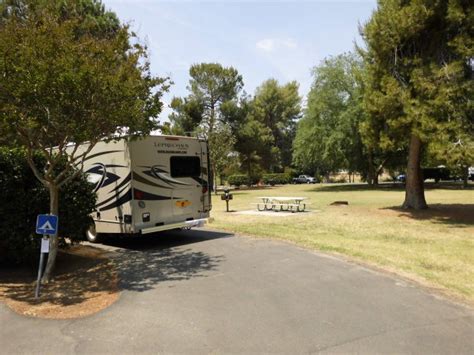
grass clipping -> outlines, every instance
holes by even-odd
[[[86,246],[76,246],[58,254],[56,269],[58,273],[48,284],[41,284],[41,293],[39,299],[34,298],[36,282],[31,270],[5,270],[0,273],[0,300],[17,313],[27,316],[50,319],[69,319],[89,316],[106,308],[112,304],[119,298],[118,277],[114,264],[103,250]]]

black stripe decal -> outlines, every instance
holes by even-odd
[[[172,197],[157,195],[152,194],[135,188],[134,191],[136,196],[139,195],[140,195],[140,199],[136,198],[138,200],[164,200],[181,199],[181,197]]]
[[[118,168],[116,167],[121,168],[128,168],[127,166],[112,164],[108,164],[104,166],[109,167],[113,167]]]
[[[192,177],[192,179],[199,183],[199,184],[203,186],[207,186],[207,181],[204,180],[198,177]]]
[[[99,156],[111,153],[119,152],[123,152],[123,150],[111,150],[113,151],[109,151],[97,153],[89,156],[84,159],[84,161],[86,161],[98,156]]]
[[[108,205],[100,209],[100,211],[104,211],[109,210],[113,208],[118,207],[132,200],[132,196],[131,187],[124,195],[111,204]]]
[[[171,189],[171,187],[167,186],[163,186],[152,182],[139,175],[137,172],[134,172],[134,180],[150,186],[158,187],[160,188]]]
[[[113,190],[110,192],[114,192],[118,190],[123,186],[127,184],[131,179],[131,173],[129,173],[121,183]]]
[[[96,203],[96,208],[97,208],[107,203],[108,203],[113,200],[118,198],[123,191],[128,187],[126,186],[121,190],[120,190],[114,194],[114,195],[103,201],[97,204]]]
[[[157,175],[156,174],[156,178],[157,178],[162,181],[170,185],[175,185],[190,186],[190,184],[181,182],[177,180],[172,179],[168,179],[166,176],[164,177]]]
[[[114,198],[117,199],[120,194],[127,188],[127,183],[130,182],[131,178],[131,173],[129,173],[127,177],[112,191],[108,194],[113,193],[115,194],[111,197],[97,204],[96,203],[96,208],[97,208],[113,200]]]
[[[107,172],[105,181],[101,184],[101,188],[102,188],[114,183],[115,182],[121,178],[117,175],[112,173]]]

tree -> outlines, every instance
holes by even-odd
[[[269,148],[274,147],[274,140],[271,129],[255,117],[253,103],[255,102],[249,96],[243,95],[238,102],[234,101],[228,101],[221,106],[222,120],[226,122],[230,127],[236,140],[234,147],[238,155],[241,167],[246,173],[248,180],[248,184],[250,187],[252,178],[261,170],[262,161],[262,157],[267,153]]]
[[[202,119],[201,124],[206,135],[212,133],[216,125],[216,122],[221,119],[220,111],[220,107],[223,103],[237,99],[239,93],[242,89],[243,83],[241,75],[239,75],[237,70],[231,67],[226,68],[217,63],[203,63],[192,65],[189,72],[191,77],[188,88],[191,92],[189,100],[198,103],[202,108]]]
[[[357,171],[361,172],[367,169],[367,159],[359,130],[360,123],[365,120],[365,113],[362,107],[362,96],[363,88],[361,84],[360,73],[362,66],[361,59],[354,54],[349,53],[326,59],[313,71],[314,81],[308,97],[308,104],[303,117],[299,122],[294,143],[294,164],[303,171],[315,172],[319,174],[327,174],[343,168],[353,172]]]
[[[253,118],[269,128],[273,137],[273,145],[267,146],[267,150],[262,153],[262,164],[265,169],[271,171],[281,170],[291,164],[292,156],[292,145],[296,129],[296,121],[300,118],[301,108],[301,98],[298,93],[299,84],[295,81],[280,86],[276,79],[269,79],[260,85],[256,90],[252,105],[252,112]]]
[[[225,153],[233,144],[233,138],[227,135],[230,131],[221,108],[238,100],[238,96],[243,86],[243,81],[237,70],[231,67],[226,68],[217,63],[202,63],[192,65],[189,71],[190,77],[188,88],[190,94],[185,98],[174,98],[171,106],[174,111],[169,117],[170,125],[164,127],[164,132],[178,134],[198,134],[208,140],[211,154],[211,169],[214,177],[221,173],[222,169],[217,167],[215,161],[220,167],[228,158],[228,153],[223,156],[217,156],[212,152]],[[224,134],[229,140],[224,148],[215,145],[223,142],[217,134]]]
[[[190,98],[180,98],[174,97],[170,105],[174,112],[169,115],[170,122],[163,131],[163,133],[168,134],[191,136],[196,130],[202,120],[204,108],[199,102]]]
[[[86,155],[100,139],[112,139],[118,135],[143,135],[155,128],[158,123],[153,119],[163,108],[159,98],[168,87],[166,79],[154,77],[150,74],[145,47],[139,44],[126,26],[120,25],[112,33],[100,31],[95,27],[85,26],[84,18],[74,13],[83,13],[81,7],[86,1],[25,1],[21,12],[6,9],[7,3],[1,4],[3,17],[0,26],[0,127],[2,136],[15,137],[18,144],[26,148],[28,162],[36,177],[49,190],[50,202],[50,213],[58,215],[58,198],[60,189],[76,175],[69,173],[76,167],[81,168]],[[58,246],[58,236],[52,236],[49,256],[44,276],[45,281],[50,278],[54,267]],[[43,152],[47,161],[46,169],[41,169],[35,165],[33,154],[38,151]],[[99,5],[99,14],[109,17]],[[57,169],[61,161],[65,161],[64,169]],[[100,3],[90,0],[91,5]],[[66,9],[66,13],[57,10]]]
[[[371,18],[362,30],[366,46],[364,57],[367,69],[367,82],[364,99],[366,107],[371,116],[370,123],[380,135],[379,144],[386,147],[408,147],[406,191],[403,208],[423,209],[427,208],[420,164],[423,152],[432,139],[444,131],[453,138],[469,125],[472,133],[473,106],[470,98],[474,96],[473,70],[474,4],[467,0],[453,0],[449,1],[433,0],[404,1],[394,0],[379,0],[378,7]]]
[[[213,175],[214,181],[214,186],[217,187],[217,176],[221,176],[224,169],[230,161],[230,156],[233,150],[236,139],[232,133],[230,126],[228,124],[220,123],[214,128],[212,133],[209,135],[208,142],[209,146],[213,148],[210,151],[210,159],[214,167],[215,175]],[[217,195],[217,190],[215,187],[215,191]]]
[[[49,195],[47,190],[34,175],[26,159],[26,151],[22,149],[0,147],[0,194],[2,198],[0,202],[0,214],[2,218],[0,232],[0,264],[23,263],[32,264],[36,260],[35,264],[37,265],[39,247],[41,240],[35,233],[35,222],[38,214],[43,213],[49,204]],[[90,214],[94,209],[96,201],[96,195],[92,190],[85,174],[78,174],[63,186],[60,196],[60,202],[59,217],[60,221],[58,234],[60,246],[66,246],[66,238],[72,243],[82,241],[91,222]],[[43,168],[46,162],[43,154],[39,151],[34,157],[35,165]],[[72,169],[69,174],[76,174]],[[62,161],[57,168],[61,169]]]

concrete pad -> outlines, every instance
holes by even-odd
[[[241,211],[233,212],[233,214],[242,215],[262,216],[271,217],[282,217],[295,216],[306,215],[304,214],[319,212],[315,210],[307,210],[302,212],[298,212],[278,211],[269,211],[247,210],[243,210],[245,211]]]

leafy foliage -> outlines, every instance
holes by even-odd
[[[361,104],[362,90],[361,76],[362,64],[360,58],[352,54],[344,54],[334,57],[325,59],[322,64],[313,70],[314,81],[308,97],[308,105],[303,117],[298,124],[298,128],[294,144],[294,163],[302,171],[323,174],[334,172],[340,169],[346,169],[350,171],[364,171],[367,167],[367,161],[359,128],[360,124],[365,120],[365,113]]]
[[[0,135],[4,140],[25,148],[27,152],[27,160],[35,175],[50,192],[50,212],[57,215],[59,189],[75,176],[71,173],[76,166],[81,166],[87,154],[101,138],[112,139],[119,134],[143,135],[158,127],[155,118],[162,109],[161,94],[168,89],[168,79],[151,76],[146,47],[141,45],[127,27],[118,23],[115,16],[105,10],[99,1],[91,0],[72,1],[56,0],[19,0],[0,3],[0,12],[3,16],[0,25]],[[48,279],[52,272],[59,243],[54,235],[51,239],[51,249],[44,277]],[[33,156],[36,151],[42,151],[47,161],[46,170],[36,165]],[[76,147],[66,152],[69,142],[74,142]],[[84,149],[78,149],[83,142],[88,142]]]
[[[214,178],[223,173],[223,169],[230,161],[229,155],[232,150],[235,139],[228,124],[225,120],[222,108],[229,105],[236,101],[243,86],[243,81],[237,70],[231,67],[224,67],[217,63],[201,63],[191,66],[189,71],[190,77],[188,89],[190,93],[186,98],[173,98],[171,105],[173,112],[169,115],[170,123],[162,127],[162,133],[169,134],[191,135],[196,134],[208,140],[211,157],[211,167]]]
[[[238,104],[234,102],[230,102],[223,106],[223,116],[230,126],[236,139],[235,149],[238,153],[242,171],[245,171],[248,176],[259,175],[262,163],[262,158],[270,147],[273,145],[274,139],[270,128],[255,118],[253,114],[253,108],[252,101],[247,97],[243,97]]]
[[[269,79],[260,85],[256,90],[255,95],[251,103],[251,119],[259,122],[270,130],[273,139],[272,145],[265,145],[266,149],[262,153],[262,167],[268,171],[282,171],[283,167],[291,165],[292,155],[292,143],[295,135],[296,127],[296,121],[300,118],[301,108],[301,98],[298,92],[299,84],[294,81],[281,86],[276,79]]]
[[[265,174],[262,176],[262,180],[264,184],[273,186],[276,185],[280,185],[287,184],[291,183],[292,179],[291,175],[287,173],[275,173],[273,174]]]
[[[474,43],[474,5],[472,1],[462,0],[443,1],[425,0],[407,2],[394,0],[381,0],[371,19],[362,29],[367,49],[363,51],[367,69],[366,88],[364,99],[365,106],[370,115],[368,125],[376,137],[376,144],[383,148],[396,149],[408,146],[408,158],[405,208],[426,208],[420,165],[422,152],[427,145],[435,141],[438,135],[443,135],[455,143],[462,132],[473,132],[473,111],[472,98],[474,94],[474,67],[473,63]]]
[[[244,175],[238,174],[236,175],[232,175],[228,177],[228,181],[229,185],[232,185],[238,187],[245,185],[249,186],[258,184],[262,176],[259,174],[255,174],[250,176],[248,175]]]
[[[224,170],[227,165],[230,161],[230,156],[234,148],[235,138],[232,133],[231,128],[227,125],[221,123],[217,125],[212,133],[210,133],[208,141],[209,145],[213,149],[210,149],[210,159],[213,165],[216,172],[220,175]],[[218,179],[216,175],[214,175],[214,179]],[[213,185],[217,187],[217,182]]]
[[[39,245],[41,237],[35,234],[36,215],[49,212],[49,195],[47,190],[35,177],[28,164],[25,150],[0,148],[0,194],[2,198],[0,202],[0,213],[2,217],[0,229],[0,260],[11,263],[33,262],[39,254]],[[59,222],[59,228],[60,244],[65,244],[65,236],[73,242],[83,241],[85,233],[91,222],[89,214],[94,209],[96,198],[91,186],[83,175],[77,175],[64,186],[60,197]],[[35,153],[34,159],[37,166],[44,166],[46,162],[45,157]]]

